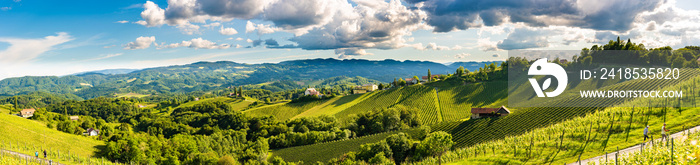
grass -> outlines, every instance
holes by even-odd
[[[520,110],[520,114],[516,114],[500,119],[486,119],[472,120],[460,123],[444,124],[453,126],[438,127],[433,130],[440,130],[451,131],[459,149],[448,153],[443,156],[444,161],[460,164],[496,164],[500,163],[513,164],[559,164],[575,162],[578,158],[585,159],[601,155],[639,144],[643,141],[642,133],[645,126],[649,124],[652,137],[659,138],[661,125],[667,122],[667,128],[673,133],[692,127],[700,125],[700,108],[695,108],[691,101],[698,96],[693,94],[688,94],[683,97],[682,105],[689,108],[673,108],[674,102],[663,100],[650,101],[646,99],[631,100],[614,108],[594,109],[590,111],[580,108],[537,108],[529,110]],[[663,90],[697,88],[692,85],[700,85],[700,78],[696,77],[677,84],[668,84]],[[568,119],[537,128],[536,126],[549,121],[563,119],[568,116]],[[432,164],[437,163],[434,158],[416,164]],[[626,82],[620,84],[650,86],[634,82]],[[648,108],[649,104],[662,106],[662,108]],[[572,113],[579,113],[580,115],[557,116]],[[449,127],[455,129],[443,129]]]
[[[124,97],[133,98],[140,98],[145,97],[150,95],[139,94],[137,93],[120,93],[115,95],[114,96],[118,98]]]
[[[290,119],[303,112],[316,106],[321,104],[328,100],[320,100],[318,101],[307,102],[293,103],[286,103],[271,105],[264,106],[243,111],[243,113],[252,116],[274,116],[276,120],[283,121]]]
[[[234,109],[238,110],[242,110],[246,108],[251,104],[255,103],[255,99],[248,98],[242,99],[237,98],[221,97],[213,97],[215,98],[210,98],[202,99],[198,101],[192,101],[185,103],[173,108],[168,112],[163,111],[162,113],[168,114],[168,115],[172,113],[173,110],[178,108],[189,107],[199,104],[213,102],[223,102],[229,104]]]
[[[415,137],[418,131],[417,129],[408,129],[410,130],[396,131],[383,133],[371,135],[350,139],[316,144],[310,145],[286,148],[272,151],[272,155],[270,157],[278,156],[289,162],[297,162],[301,161],[307,164],[312,164],[319,161],[324,163],[333,158],[337,158],[348,152],[357,152],[362,144],[373,143],[383,140],[388,136],[402,132],[409,134],[411,137]]]
[[[19,117],[15,115],[9,115],[3,112],[0,116],[0,146],[6,149],[34,156],[34,152],[45,149],[51,153],[60,153],[65,156],[63,160],[70,159],[82,159],[94,157],[99,149],[97,148],[103,147],[106,143],[88,137],[70,134],[47,128],[45,124],[32,120]]]

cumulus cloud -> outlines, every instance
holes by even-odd
[[[155,41],[155,36],[148,37],[140,36],[142,37],[138,37],[134,42],[130,42],[124,45],[123,46],[125,50],[126,50],[145,49],[150,47]]]
[[[516,28],[513,32],[508,35],[504,40],[499,42],[496,46],[500,49],[507,50],[521,49],[548,47],[549,46],[548,37],[550,33],[545,31],[532,28]]]
[[[339,58],[349,58],[353,56],[359,56],[370,55],[374,55],[371,53],[367,53],[364,49],[354,48],[342,48],[338,49],[335,49],[335,54],[339,55]]]
[[[0,63],[8,64],[12,64],[20,62],[24,62],[32,60],[38,57],[42,54],[53,49],[56,46],[74,40],[68,33],[60,32],[55,35],[51,36],[47,36],[43,38],[30,39],[12,38],[0,38],[0,42],[7,43],[11,45],[5,49],[0,51]]]
[[[428,0],[408,0],[407,2],[412,3],[422,10],[427,11],[428,14],[427,23],[434,27],[434,32],[446,32],[484,26],[496,26],[507,22],[514,23],[523,23],[532,26],[537,26],[542,27],[554,25],[568,26],[604,30],[626,31],[632,28],[631,26],[638,14],[648,11],[651,11],[660,6],[664,0],[611,0],[603,2],[599,1],[575,0],[526,1],[518,0],[480,1]]]
[[[376,1],[357,1],[357,5],[351,10],[346,10],[338,11],[343,14],[336,14],[333,18],[331,22],[319,28],[315,28],[308,33],[291,38],[290,41],[296,42],[300,48],[307,50],[315,50],[336,49],[336,53],[341,57],[347,57],[351,53],[347,53],[348,51],[373,48],[378,49],[392,49],[406,46],[404,36],[410,35],[412,31],[422,28],[421,23],[425,15],[422,11],[410,9],[402,5],[400,1],[394,0],[390,2]],[[351,49],[342,49],[344,48],[353,48]]]
[[[253,23],[250,21],[248,21],[246,25],[246,33],[251,33],[257,31],[257,34],[260,35],[273,33],[277,31],[281,30],[281,29],[270,26],[272,25],[257,24]]]
[[[237,41],[241,41],[245,39],[239,37],[239,38],[234,39]]]
[[[456,55],[455,54],[454,58],[459,59],[463,59],[469,57],[467,56],[471,56],[471,54],[467,53],[460,53]]]
[[[162,46],[158,48],[160,49],[165,48],[170,48],[185,47],[197,49],[226,49],[232,47],[228,44],[218,44],[214,42],[200,38],[196,38],[188,41],[183,41],[179,43],[166,44],[162,44]]]
[[[224,28],[222,25],[221,28],[219,31],[220,34],[225,35],[233,35],[238,34],[238,31],[233,28]]]
[[[116,23],[121,23],[122,24],[127,23],[130,21],[122,20],[120,21],[116,21]]]
[[[137,23],[141,24],[148,27],[152,27],[161,25],[165,23],[165,14],[164,16],[165,11],[156,4],[150,1],[148,1],[142,6],[145,10],[141,12],[141,17],[145,20],[143,21],[138,21]]]

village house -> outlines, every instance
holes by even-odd
[[[313,95],[318,96],[320,95],[320,91],[319,93],[315,88],[309,88],[305,91],[305,95]]]
[[[433,78],[433,80],[439,80],[439,78],[443,75],[441,74],[434,74],[436,75],[431,75]],[[421,77],[422,81],[420,82],[427,82],[428,80],[428,76],[423,76]]]
[[[201,99],[197,98],[194,98],[194,101],[199,101]]]
[[[378,86],[373,84],[366,84],[364,85],[355,87],[355,89],[353,89],[353,94],[361,94],[378,90]]]
[[[73,121],[78,121],[79,120],[79,116],[69,116],[70,120]]]
[[[476,119],[484,117],[496,117],[505,116],[511,113],[510,112],[505,106],[504,106],[502,106],[498,108],[471,108],[471,119]]]
[[[32,117],[36,110],[32,108],[33,109],[24,109],[20,111],[20,116],[25,118]]]
[[[420,81],[416,79],[412,78],[406,78],[405,80],[407,85],[411,85],[418,84]]]
[[[147,106],[143,105],[138,105],[138,108],[145,108]]]
[[[88,129],[87,129],[85,133],[83,133],[84,135],[91,136],[95,136],[99,135],[100,131],[100,130],[94,128],[90,128]]]

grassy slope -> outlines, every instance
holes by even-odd
[[[286,103],[264,106],[244,111],[242,112],[251,116],[266,116],[270,115],[275,117],[278,120],[282,121],[293,118],[295,116],[305,111],[325,102],[329,100],[321,100],[317,101],[308,102],[294,103]]]
[[[286,161],[295,162],[302,161],[308,164],[314,163],[318,161],[325,162],[333,158],[337,158],[350,151],[359,151],[361,144],[374,143],[380,141],[393,134],[404,132],[415,138],[418,129],[411,129],[409,130],[389,132],[383,133],[360,137],[352,139],[317,144],[302,146],[286,148],[272,151],[272,157],[279,156]]]
[[[255,102],[257,100],[250,98],[245,97],[247,98],[245,100],[226,97],[217,97],[213,98],[210,98],[204,99],[197,101],[191,101],[180,105],[171,109],[172,110],[179,108],[186,107],[194,106],[195,105],[210,102],[215,102],[217,101],[226,103],[232,106],[233,109],[237,109],[241,110],[247,107],[251,104]],[[166,113],[169,114],[173,112],[171,111]]]
[[[665,122],[672,133],[687,128],[700,125],[700,108],[648,108],[649,101],[637,99],[622,104],[623,108],[607,108],[599,112],[581,115],[586,117],[572,117],[560,123],[546,126],[529,132],[525,131],[520,135],[515,135],[511,138],[491,139],[496,141],[486,142],[481,139],[471,139],[470,144],[480,140],[484,142],[447,154],[445,160],[451,160],[457,164],[467,164],[482,163],[496,164],[500,163],[517,164],[521,163],[530,164],[540,164],[549,163],[558,164],[575,162],[580,155],[582,159],[594,157],[609,152],[639,144],[642,140],[642,133],[645,126],[650,125],[651,136],[658,138],[661,125]],[[457,141],[461,141],[461,146],[466,145],[463,140],[471,138],[473,134],[467,133],[461,134],[456,132],[478,132],[474,129],[488,129],[519,130],[523,127],[532,125],[522,125],[502,123],[498,120],[493,119],[482,122],[494,125],[486,126],[463,122],[451,130]],[[700,78],[694,78],[678,84],[670,84],[664,85],[666,90],[689,89],[693,85],[700,85]],[[534,111],[527,111],[530,115],[522,117],[528,119],[528,123],[541,123],[540,119],[556,117],[557,115],[541,116]],[[560,111],[566,108],[538,108],[540,112],[552,112],[581,113],[578,111]],[[691,97],[698,97],[687,93],[682,104],[686,107],[692,107]],[[534,143],[533,156],[526,156],[525,154],[532,137]],[[671,106],[672,102],[655,101],[651,103]],[[487,134],[492,137],[499,135],[488,131],[477,131],[483,134]],[[514,155],[512,143],[516,143],[519,155]],[[566,134],[564,140],[559,139],[562,131]],[[421,162],[426,164],[437,163],[433,161]],[[474,157],[474,151],[478,152],[480,156]],[[564,147],[556,147],[559,142]],[[637,82],[627,82],[633,85]],[[631,107],[645,107],[632,109]],[[491,148],[496,148],[495,153]]]
[[[53,129],[47,128],[45,124],[13,115],[7,115],[7,110],[2,109],[3,113],[0,116],[0,144],[5,148],[9,148],[10,142],[13,145],[12,150],[26,154],[33,155],[35,150],[46,149],[51,152],[60,151],[64,154],[69,151],[73,155],[81,157],[93,157],[98,150],[98,147],[103,147],[105,143],[88,137],[64,133]],[[17,142],[22,148],[17,148]]]

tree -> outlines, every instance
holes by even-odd
[[[419,79],[419,77],[417,76],[413,76],[413,78],[415,82],[413,83],[417,83],[416,84],[420,82]]]
[[[438,156],[439,163],[441,164],[441,158],[442,154],[450,149],[454,144],[452,140],[452,136],[450,134],[443,131],[440,131],[429,134],[417,147],[416,152],[422,155],[419,156]]]
[[[396,164],[400,165],[406,158],[408,155],[410,150],[413,143],[410,139],[410,137],[404,133],[398,133],[400,134],[395,134],[390,136],[386,138],[386,142],[389,146],[393,154],[393,158]]]
[[[430,69],[428,69],[428,82],[432,82],[432,75]]]
[[[17,96],[14,97],[14,101],[13,105],[15,110],[19,110],[18,107],[18,100]]]
[[[217,163],[219,165],[235,165],[239,164],[235,159],[230,156],[224,156],[220,158]]]
[[[381,82],[378,86],[379,91],[380,90],[383,90],[384,88],[384,84],[382,83]]]
[[[271,102],[270,98],[266,98],[265,101],[266,104],[272,103]]]
[[[456,70],[455,74],[457,77],[461,77],[464,73],[464,69],[466,69],[462,66],[461,66]]]

